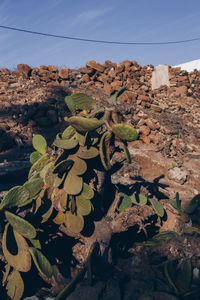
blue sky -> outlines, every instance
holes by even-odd
[[[194,0],[100,0],[0,0],[0,25],[8,26],[47,33],[91,39],[132,42],[149,42],[172,41],[200,37],[200,0]],[[60,67],[78,68],[85,65],[87,61],[93,59],[101,63],[108,59],[114,62],[119,62],[125,60],[135,60],[142,65],[154,64],[154,66],[161,64],[175,65],[200,58],[200,41],[183,44],[148,46],[116,45],[108,45],[52,38],[5,30],[0,28],[0,68],[5,67],[13,70],[18,63],[26,63],[33,67],[50,64]]]

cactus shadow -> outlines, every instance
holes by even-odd
[[[144,190],[147,195],[148,193],[148,198],[154,198],[154,197],[159,200],[164,199],[170,199],[159,189],[165,190],[169,185],[158,182],[166,176],[164,174],[157,177],[151,181],[153,182],[145,180],[143,177],[139,176],[130,176],[131,179],[135,181],[135,183],[128,185],[117,184],[118,190],[125,193],[128,195],[130,195],[134,193],[138,194],[143,193]]]

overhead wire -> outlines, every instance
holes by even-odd
[[[40,32],[24,29],[13,27],[8,26],[0,25],[0,28],[14,31],[27,33],[37,35],[49,37],[51,37],[63,39],[72,40],[86,42],[97,43],[106,44],[125,45],[141,45],[145,46],[152,45],[161,45],[176,44],[187,43],[196,41],[200,40],[200,37],[189,39],[172,41],[158,42],[132,42],[124,41],[126,42],[118,41],[113,41],[103,40],[91,39],[83,38],[68,36],[54,34],[48,33]]]

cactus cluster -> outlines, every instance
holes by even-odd
[[[137,132],[131,125],[123,124],[115,117],[113,122],[110,111],[106,116],[106,110],[97,108],[96,102],[91,96],[81,93],[76,93],[71,96],[67,96],[65,99],[67,106],[71,112],[72,116],[65,119],[67,126],[65,130],[57,135],[52,145],[51,154],[47,152],[47,143],[44,137],[38,134],[34,135],[32,142],[35,151],[31,153],[30,157],[31,167],[28,176],[28,180],[21,186],[15,186],[7,192],[0,204],[0,210],[3,217],[4,229],[2,241],[2,247],[3,253],[7,262],[3,276],[2,283],[6,290],[9,297],[14,300],[20,300],[24,291],[24,284],[21,273],[30,271],[33,263],[42,277],[51,280],[54,276],[53,268],[43,252],[38,232],[38,228],[42,223],[51,222],[58,226],[62,224],[70,231],[74,233],[79,233],[84,229],[85,223],[85,217],[91,214],[95,208],[95,195],[97,192],[95,186],[90,183],[91,176],[93,169],[98,165],[106,171],[110,170],[116,135],[118,137],[124,150],[126,157],[130,162],[127,146],[127,141],[133,141],[137,139]],[[81,110],[84,113],[80,115]]]

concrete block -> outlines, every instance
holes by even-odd
[[[156,89],[163,85],[167,85],[168,87],[170,86],[169,79],[168,69],[168,65],[158,65],[154,71],[152,73],[151,86],[152,84],[152,90]]]

